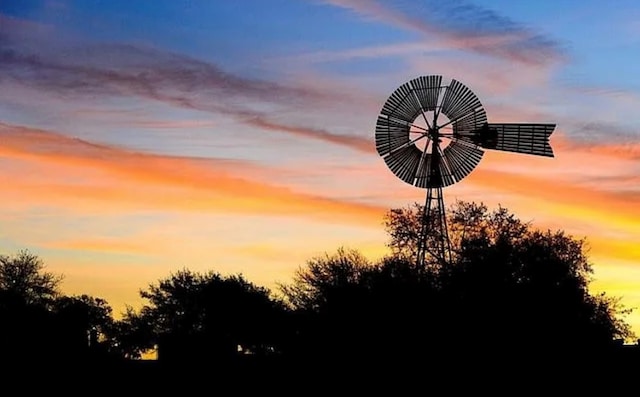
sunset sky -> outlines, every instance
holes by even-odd
[[[459,199],[486,203],[491,209],[501,205],[540,228],[562,229],[588,241],[594,270],[593,290],[621,297],[624,305],[638,309],[627,319],[640,336],[640,4],[635,0],[617,0],[614,7],[603,7],[602,1],[554,1],[296,0],[190,1],[74,0],[1,0],[0,15],[0,254],[12,254],[24,248],[42,257],[48,270],[65,276],[61,289],[68,294],[87,293],[107,299],[119,314],[126,304],[139,305],[138,289],[181,268],[243,274],[251,281],[274,289],[310,258],[343,246],[358,249],[374,260],[384,254],[387,238],[381,223],[386,210],[424,201],[425,192],[396,179],[376,152],[373,139],[376,119],[385,100],[396,87],[417,76],[436,74],[464,82],[481,100],[490,122],[549,122],[558,126],[551,138],[555,158],[487,151],[478,167],[463,181],[444,191],[447,204]]]

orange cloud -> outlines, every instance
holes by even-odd
[[[599,142],[581,142],[569,139],[566,135],[560,135],[554,138],[553,146],[559,149],[567,152],[574,151],[599,155],[603,155],[617,158],[617,159],[640,160],[640,143],[636,142],[632,142],[612,143],[611,141]]]
[[[199,159],[145,154],[105,145],[99,145],[49,132],[12,126],[5,124],[0,126],[1,145],[0,156],[27,164],[38,169],[36,176],[22,175],[17,179],[5,174],[0,177],[5,186],[5,197],[11,197],[17,206],[35,201],[76,206],[87,205],[93,209],[105,205],[132,208],[167,208],[188,211],[238,212],[249,213],[293,215],[353,222],[357,220],[367,224],[378,223],[383,211],[382,207],[298,193],[288,188],[275,186],[265,182],[272,171],[244,161],[212,159]],[[52,167],[62,167],[90,177],[87,183],[77,184],[70,182],[68,176],[55,174]]]
[[[527,197],[535,197],[541,201],[541,207],[545,206],[545,202],[566,204],[575,207],[587,208],[594,213],[599,212],[626,219],[631,216],[636,219],[640,219],[640,207],[638,203],[630,202],[625,195],[615,192],[606,192],[557,181],[545,176],[536,177],[500,171],[485,169],[479,167],[469,179],[475,184],[479,184],[490,189],[497,189],[521,195]],[[588,214],[578,214],[583,216]]]

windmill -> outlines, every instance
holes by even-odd
[[[377,120],[375,135],[376,149],[391,171],[404,182],[427,190],[426,200],[421,218],[421,228],[418,240],[418,264],[423,265],[427,248],[427,238],[431,237],[434,242],[432,251],[442,264],[451,260],[450,245],[447,229],[443,193],[443,188],[458,182],[468,175],[479,163],[486,149],[553,157],[553,152],[548,140],[555,128],[555,124],[509,123],[488,123],[486,113],[476,95],[463,84],[453,78],[446,86],[441,75],[429,75],[415,78],[398,87],[386,101]]]

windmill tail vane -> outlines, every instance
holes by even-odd
[[[471,173],[480,162],[485,150],[494,150],[549,157],[555,156],[548,140],[555,129],[556,124],[514,123],[489,123],[485,111],[476,95],[463,84],[454,79],[445,85],[442,76],[430,75],[415,78],[398,87],[385,102],[376,123],[375,136],[376,149],[394,175],[409,184],[427,190],[419,234],[417,260],[419,265],[425,265],[427,253],[443,265],[451,261],[451,251],[446,222],[443,188],[455,184]]]

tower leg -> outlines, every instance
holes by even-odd
[[[430,187],[427,191],[427,196],[422,215],[421,229],[418,242],[417,264],[421,267],[425,267],[434,262],[440,265],[445,265],[450,262],[451,256],[450,241],[448,235],[443,195],[441,187]]]

